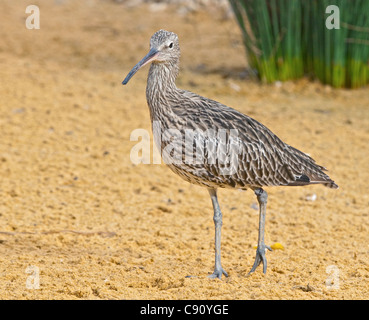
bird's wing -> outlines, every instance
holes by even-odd
[[[325,168],[316,164],[310,156],[290,146],[278,138],[272,131],[256,120],[236,110],[214,101],[185,91],[186,99],[183,99],[185,105],[173,105],[173,111],[186,121],[185,128],[196,128],[198,142],[196,148],[203,148],[204,159],[209,159],[209,151],[213,150],[212,155],[216,157],[216,161],[206,161],[197,167],[199,171],[206,170],[211,177],[222,177],[216,182],[235,187],[257,187],[279,185],[304,185],[314,183],[322,183],[334,188],[336,184],[323,172]],[[210,136],[208,130],[213,130]],[[214,154],[214,144],[217,148]],[[191,153],[191,148],[187,150]]]

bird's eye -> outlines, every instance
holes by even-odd
[[[173,42],[171,42],[168,47],[171,48],[173,48]]]

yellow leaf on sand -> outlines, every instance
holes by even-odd
[[[282,250],[284,250],[284,246],[280,243],[276,242],[278,243],[274,243],[272,246],[271,244],[271,247],[273,250],[279,250],[277,249]]]
[[[278,243],[273,243],[275,244],[271,245],[271,249],[274,250],[283,250],[285,249],[283,245],[282,244],[277,242]],[[254,244],[253,249],[257,249],[257,245],[255,245]]]

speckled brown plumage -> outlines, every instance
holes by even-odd
[[[325,168],[319,165],[308,155],[290,146],[282,141],[266,127],[254,119],[220,103],[188,91],[177,88],[175,82],[179,69],[180,50],[177,35],[162,29],[153,35],[150,42],[150,53],[137,64],[122,83],[126,84],[136,71],[147,63],[152,62],[148,75],[146,95],[150,113],[156,145],[161,149],[163,159],[173,171],[188,182],[208,188],[213,202],[214,210],[214,220],[216,227],[216,249],[215,270],[211,277],[220,277],[226,273],[222,268],[220,262],[220,237],[221,215],[216,195],[216,188],[226,188],[251,189],[255,191],[260,205],[260,219],[264,220],[267,194],[261,187],[276,186],[300,186],[312,184],[322,184],[331,188],[338,187],[325,172]],[[265,248],[263,237],[264,225],[260,225],[257,255],[252,272],[262,261],[266,272]],[[193,143],[189,149],[184,137],[193,130]],[[218,150],[215,157],[208,157],[210,144]],[[225,135],[225,139],[222,143],[217,134],[221,130]],[[219,161],[228,157],[234,160],[227,163]],[[192,155],[193,161],[187,161]],[[161,128],[158,131],[154,124]],[[223,169],[228,166],[228,171]],[[177,133],[177,139],[173,133]]]

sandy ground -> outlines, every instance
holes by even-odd
[[[305,80],[274,85],[260,85],[245,73],[247,65],[237,25],[233,19],[226,19],[218,11],[185,13],[175,7],[129,6],[108,1],[33,1],[41,10],[41,30],[28,30],[25,26],[27,1],[2,0],[0,4],[1,37],[0,42],[0,177],[0,299],[367,299],[369,294],[368,224],[369,92],[368,87],[357,90],[338,90]],[[136,142],[130,141],[130,133],[138,127],[151,131],[145,96],[147,69],[141,70],[125,88],[120,83],[130,69],[147,52],[150,36],[161,27],[179,34],[182,51],[182,62],[178,86],[220,101],[261,121],[286,142],[312,155],[318,163],[325,166],[340,188],[333,191],[322,186],[270,188],[266,227],[267,244],[281,243],[285,249],[267,253],[269,271],[264,276],[260,267],[252,276],[246,277],[254,261],[258,222],[255,195],[250,191],[220,190],[219,199],[223,213],[222,246],[223,266],[231,276],[220,281],[206,278],[213,268],[214,232],[211,203],[206,190],[184,182],[163,165],[132,165],[129,152]],[[316,194],[316,201],[308,201],[307,197]],[[35,288],[38,274],[39,289]]]

